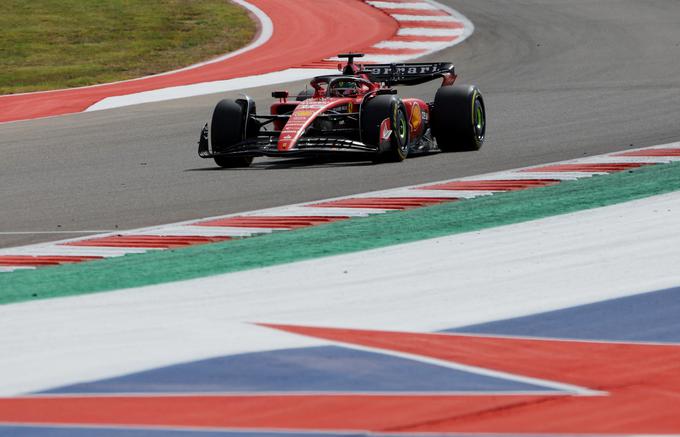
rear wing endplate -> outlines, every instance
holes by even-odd
[[[410,63],[388,64],[380,64],[364,65],[362,72],[368,75],[373,82],[381,82],[388,86],[397,85],[418,85],[439,78],[443,78],[445,82],[455,80],[456,74],[452,63],[439,62],[441,63]]]

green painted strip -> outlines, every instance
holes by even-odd
[[[548,187],[499,194],[429,207],[337,222],[331,224],[245,239],[168,251],[161,251],[85,263],[46,268],[33,271],[20,271],[0,275],[0,303],[5,304],[30,300],[82,294],[164,283],[287,263],[295,261],[353,252],[515,223],[571,212],[614,204],[673,191],[680,190],[680,163],[651,166],[634,171],[567,182]]]

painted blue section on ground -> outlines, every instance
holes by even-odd
[[[523,317],[498,321],[448,330],[444,332],[460,332],[480,334],[491,334],[591,340],[630,341],[667,342],[673,343],[680,342],[680,287],[637,295]]]
[[[359,392],[376,391],[388,392],[497,391],[546,391],[543,387],[483,376],[389,355],[337,346],[324,346],[253,353],[222,357],[166,367],[110,379],[74,385],[54,390],[47,393],[130,393],[301,392]],[[612,341],[680,342],[680,287],[522,317],[448,330],[453,332]],[[157,436],[190,437],[207,436],[232,437],[389,437],[383,434],[322,432],[298,433],[265,431],[261,432],[148,429],[43,427],[0,425],[0,437],[82,437],[153,437]],[[461,434],[448,434],[449,437],[466,437]]]
[[[374,391],[403,392],[489,391],[516,391],[551,390],[544,387],[498,378],[490,377],[378,353],[357,350],[336,346],[316,347],[271,351],[228,356],[171,366],[109,379],[73,385],[52,390],[44,393],[205,393],[228,392],[368,392]]]

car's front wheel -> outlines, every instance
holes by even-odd
[[[209,128],[209,133],[213,151],[215,153],[214,160],[217,165],[223,168],[247,167],[252,163],[253,157],[232,156],[226,155],[219,156],[220,152],[241,141],[245,138],[246,121],[244,107],[243,103],[229,99],[225,99],[220,101],[214,109]]]
[[[479,150],[484,143],[486,131],[486,112],[482,94],[476,86],[466,85],[443,86],[436,92],[432,117],[432,131],[437,141],[438,146],[443,152],[456,151],[464,151]]]
[[[399,98],[393,95],[379,95],[369,100],[362,105],[361,118],[361,134],[362,140],[366,145],[376,146],[377,152],[375,162],[399,162],[404,160],[409,153],[408,138],[409,128],[404,105]]]

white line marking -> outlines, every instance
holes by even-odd
[[[0,255],[7,256],[5,255],[34,256],[92,256],[113,257],[122,256],[128,254],[146,253],[149,249],[122,247],[123,248],[113,247],[101,247],[79,246],[47,245],[45,246],[24,248],[8,249]]]
[[[87,108],[86,112],[127,106],[145,103],[162,101],[238,90],[306,79],[319,75],[328,74],[336,74],[338,70],[324,69],[312,69],[295,68],[287,70],[240,78],[171,87],[124,95],[108,97]]]
[[[490,190],[428,190],[407,188],[405,189],[397,189],[391,190],[380,195],[380,197],[388,198],[399,197],[408,197],[437,198],[462,198],[467,199],[494,194],[494,192]],[[354,197],[357,198],[370,197],[375,197],[375,196],[364,194],[360,194]]]
[[[439,48],[444,48],[451,44],[449,42],[421,41],[383,41],[372,46],[375,48],[384,49],[420,49],[435,50]]]
[[[259,234],[266,234],[270,233],[274,230],[270,228],[246,228],[230,227],[208,226],[179,226],[175,227],[169,226],[161,226],[144,232],[145,235],[167,236],[181,236],[226,237],[244,237],[253,236]]]
[[[366,217],[372,214],[379,214],[384,212],[384,209],[372,208],[337,208],[331,207],[325,208],[309,206],[303,206],[301,207],[294,207],[271,211],[265,211],[254,213],[251,215],[262,216],[309,216],[328,217],[337,216],[360,217]]]
[[[515,180],[538,179],[551,179],[563,181],[580,179],[590,177],[597,174],[596,173],[576,172],[547,172],[543,173],[539,172],[523,172],[510,171],[506,172],[493,174],[493,178],[488,175],[479,175],[461,178],[460,181],[500,180]]]
[[[399,3],[401,2],[378,1],[367,1],[367,3],[375,7],[382,9],[401,9],[424,10],[437,10],[437,7],[431,4],[424,2],[407,2]]]
[[[16,271],[21,270],[34,270],[35,268],[36,267],[28,266],[0,266],[0,273],[7,273]]]
[[[402,36],[463,36],[466,32],[462,29],[431,28],[423,27],[412,27],[408,28],[400,28],[397,33],[397,35]]]
[[[530,377],[481,367],[462,364],[457,362],[444,360],[386,349],[376,348],[357,345],[353,343],[349,343],[328,340],[329,343],[352,349],[388,355],[451,369],[475,374],[492,378],[496,378],[549,388],[581,396],[606,396],[608,393],[579,386],[548,380]],[[297,335],[305,335],[293,333]]]
[[[449,16],[428,16],[418,15],[396,14],[391,14],[392,17],[398,21],[403,22],[417,21],[420,22],[454,22],[458,21],[453,17]]]

